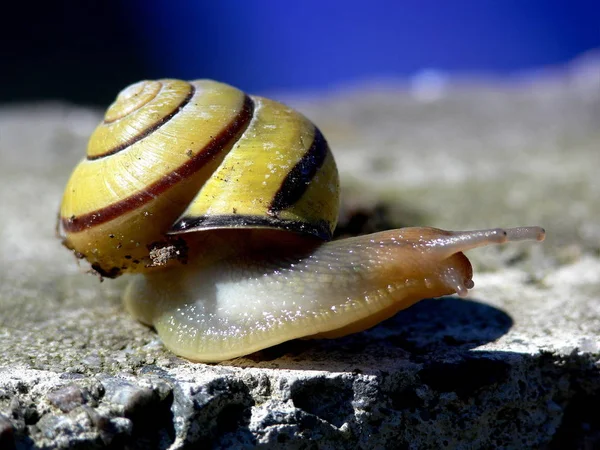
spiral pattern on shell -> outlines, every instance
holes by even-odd
[[[177,242],[185,242],[187,233],[208,229],[233,228],[256,228],[279,229],[330,239],[337,220],[339,197],[339,184],[336,166],[326,141],[321,133],[308,119],[285,105],[260,97],[247,95],[232,86],[210,80],[183,81],[166,79],[140,82],[123,89],[88,142],[87,155],[75,169],[67,185],[61,206],[58,229],[65,245],[89,261],[102,276],[115,277],[126,271],[142,271],[148,264],[148,255],[154,249]]]

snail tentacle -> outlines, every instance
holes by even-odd
[[[441,230],[437,230],[441,233],[437,239],[422,243],[424,245],[444,254],[451,254],[460,251],[464,252],[472,249],[493,244],[499,244],[527,240],[533,240],[542,241],[545,237],[545,231],[542,227],[534,226],[530,227],[504,228],[487,229],[467,231],[452,231],[448,232]]]

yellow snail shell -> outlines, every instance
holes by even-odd
[[[177,354],[195,361],[219,361],[243,355],[292,339],[303,337],[336,337],[367,329],[421,299],[456,293],[464,296],[473,285],[471,265],[462,252],[480,246],[518,240],[544,240],[544,230],[538,227],[452,232],[431,228],[407,228],[329,242],[336,224],[339,200],[339,181],[334,159],[321,132],[304,116],[280,103],[246,94],[230,86],[210,80],[161,80],[138,82],[122,91],[90,139],[86,157],[75,169],[67,185],[61,207],[58,228],[64,245],[91,263],[94,270],[105,277],[115,277],[126,272],[137,273],[125,292],[125,305],[135,318],[154,327],[167,347]]]

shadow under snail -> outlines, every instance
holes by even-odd
[[[102,277],[114,278],[126,272],[135,274],[124,294],[125,307],[135,318],[155,328],[165,345],[176,354],[195,361],[215,362],[247,354],[295,338],[334,338],[366,329],[423,299],[457,293],[463,297],[473,285],[471,264],[462,252],[478,247],[518,240],[544,240],[544,229],[537,227],[451,232],[433,228],[404,228],[330,242],[338,218],[339,186],[336,164],[323,135],[309,120],[291,108],[268,99],[245,94],[232,86],[209,80],[185,81],[167,79],[135,83],[122,91],[90,138],[85,159],[76,167],[66,187],[57,226],[64,245],[89,262]]]

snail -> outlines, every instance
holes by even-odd
[[[134,275],[124,293],[125,308],[138,320],[154,327],[165,346],[178,355],[194,361],[213,362],[239,357],[294,338],[334,338],[367,329],[422,299],[457,293],[463,297],[473,285],[471,265],[463,252],[478,247],[510,241],[544,239],[544,229],[533,227],[454,232],[431,228],[406,228],[331,241],[338,215],[339,187],[337,168],[327,143],[319,129],[301,114],[280,103],[245,93],[231,86],[211,80],[184,81],[167,79],[135,83],[121,91],[90,138],[86,156],[75,168],[65,188],[56,229],[65,246],[89,262],[95,272],[110,279],[125,273]]]

